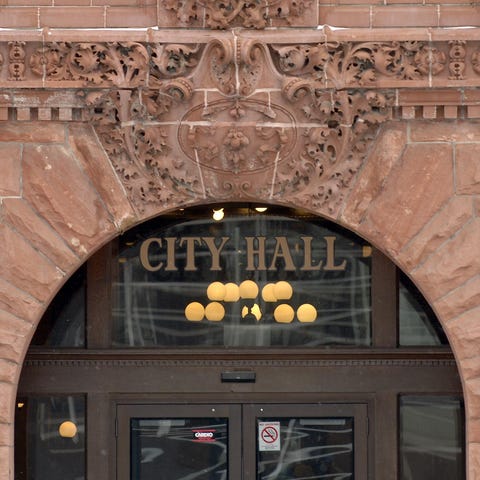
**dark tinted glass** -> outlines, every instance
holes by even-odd
[[[240,347],[346,345],[369,346],[371,342],[370,314],[371,310],[370,288],[371,274],[369,249],[362,240],[335,226],[317,219],[306,221],[281,215],[228,214],[219,222],[197,215],[169,222],[157,220],[121,236],[119,255],[116,259],[117,279],[113,286],[114,307],[113,314],[113,340],[115,346],[236,346]],[[226,291],[212,297],[209,290],[215,284]],[[245,280],[251,280],[252,293],[242,294]],[[227,287],[233,289],[232,299],[226,296]]]
[[[400,346],[435,346],[448,345],[448,340],[435,314],[424,298],[407,276],[401,273],[399,280],[399,342]]]
[[[303,479],[354,479],[354,455],[353,451],[354,439],[353,418],[284,418],[280,419],[260,419],[257,424],[258,429],[257,450],[257,480],[273,479],[280,480]]]
[[[17,432],[20,436],[15,443],[21,453],[21,446],[23,442],[26,452],[21,456],[26,463],[16,474],[16,478],[31,480],[85,480],[85,400],[83,396],[50,396],[25,399],[20,405],[22,412],[17,412],[17,419],[24,418],[25,424],[26,437],[18,424]]]
[[[43,317],[38,327],[32,340],[32,345],[36,346],[55,347],[85,347],[85,328],[86,310],[85,306],[86,294],[86,267],[81,267],[66,283],[52,302]]]
[[[216,480],[228,478],[228,420],[224,418],[189,418],[163,419],[154,418],[150,419],[131,419],[131,480]]]
[[[465,480],[464,426],[464,412],[462,402],[460,398],[448,396],[401,396],[400,400],[400,480]]]

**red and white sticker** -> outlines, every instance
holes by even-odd
[[[201,442],[211,442],[215,441],[215,434],[216,430],[214,429],[194,429],[196,430],[192,430],[193,436],[194,441]]]
[[[280,422],[258,422],[258,433],[259,451],[278,451],[281,449],[280,438]]]

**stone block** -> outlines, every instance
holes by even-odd
[[[0,423],[0,447],[12,447],[13,445],[13,433],[14,429],[12,428],[13,424],[4,423]]]
[[[63,124],[38,122],[26,123],[7,122],[3,123],[0,123],[0,142],[22,142],[27,143],[31,142],[40,143],[57,143],[64,142],[65,138],[65,132]]]
[[[462,230],[453,235],[451,239],[444,244],[422,264],[414,271],[415,278],[419,284],[428,285],[430,292],[430,299],[436,300],[458,288],[477,276],[480,269],[480,257],[478,254],[478,245],[480,245],[480,219],[476,218],[462,229]]]
[[[394,255],[417,234],[447,202],[453,192],[453,170],[452,147],[446,144],[408,145],[401,160],[397,163],[384,180],[384,187],[369,207],[365,217],[365,221],[360,225],[360,231],[379,246],[384,248],[388,253]]]
[[[10,383],[0,382],[0,423],[13,423],[14,402],[16,394],[16,386]]]
[[[480,164],[479,160],[480,150],[480,143],[473,143],[471,144],[460,144],[456,145],[456,155],[455,159],[456,173],[456,192],[459,194],[480,194]]]
[[[65,241],[78,255],[83,256],[113,235],[115,231],[114,223],[98,193],[92,185],[89,178],[76,162],[72,153],[62,145],[52,146],[40,146],[26,146],[24,152],[24,197],[35,209],[61,236]]]
[[[385,181],[391,172],[402,153],[407,139],[405,125],[391,124],[386,127],[385,131],[381,134],[374,147],[373,151],[359,175],[345,206],[342,217],[349,225],[354,227],[359,225],[363,221],[368,209],[372,203],[381,193],[384,187]]]
[[[480,340],[480,324],[479,320],[480,311],[480,307],[468,311],[454,319],[450,320],[444,324],[445,328],[448,333],[453,345],[457,358],[461,360],[466,359],[475,359],[479,368],[480,368],[480,352],[478,348]]]
[[[460,197],[453,197],[425,226],[399,253],[399,257],[407,270],[410,270],[423,261],[439,247],[465,225],[472,217],[473,213],[472,202],[470,198]]]
[[[13,447],[7,446],[0,446],[0,465],[3,467],[0,470],[0,480],[12,480],[13,476]]]
[[[480,142],[480,123],[477,121],[454,120],[442,122],[421,121],[413,123],[410,132],[410,142]]]
[[[69,129],[69,141],[73,152],[92,182],[108,209],[112,213],[116,225],[121,229],[123,229],[135,222],[135,214],[128,200],[125,190],[120,181],[110,161],[101,145],[97,142],[95,133],[92,128],[84,125],[71,125]],[[95,162],[90,161],[94,158]]]
[[[480,478],[480,443],[469,443],[467,447],[468,467],[467,478],[471,480],[475,480]]]
[[[0,225],[0,243],[3,247],[0,250],[0,262],[2,269],[0,273],[1,277],[39,300],[43,301],[48,300],[57,283],[64,277],[54,264],[47,259],[36,250],[20,235],[5,225]]]
[[[447,320],[460,316],[465,312],[474,308],[480,305],[480,277],[477,276],[455,289],[451,292],[444,296],[435,303],[435,308],[440,315],[442,319]]]
[[[0,144],[0,169],[2,173],[0,177],[0,196],[19,196],[21,193],[21,146],[17,144]]]
[[[4,199],[0,211],[4,220],[8,223],[13,226],[15,230],[28,239],[30,243],[64,271],[72,269],[78,262],[78,258],[54,229],[43,219],[33,209],[28,203],[21,199]]]
[[[39,317],[44,307],[40,302],[31,296],[15,287],[8,282],[0,278],[0,309],[32,322],[36,321]],[[4,313],[0,312],[0,316]]]

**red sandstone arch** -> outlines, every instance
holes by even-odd
[[[480,221],[478,217],[480,185],[478,168],[471,159],[480,149],[480,130],[475,122],[437,121],[433,123],[426,121],[392,121],[384,125],[366,161],[334,216],[326,210],[315,212],[340,223],[368,239],[392,258],[417,284],[435,309],[450,339],[464,385],[467,416],[468,479],[480,477],[480,389],[480,356],[477,347],[480,335],[477,318],[480,295],[480,258],[477,253],[480,240]],[[133,207],[92,128],[86,124],[32,123],[0,125],[0,152],[9,164],[9,174],[0,181],[1,210],[0,341],[0,465],[9,466],[0,470],[0,480],[11,480],[13,476],[13,417],[16,388],[22,362],[34,330],[45,308],[68,276],[97,249],[125,229],[165,210],[162,206],[143,214]],[[288,205],[295,205],[295,199],[286,197],[281,200]],[[202,198],[192,198],[192,203],[202,203]],[[232,196],[231,201],[243,200]]]

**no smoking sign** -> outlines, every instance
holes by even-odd
[[[258,433],[259,451],[279,451],[281,447],[280,440],[280,422],[258,422]]]

